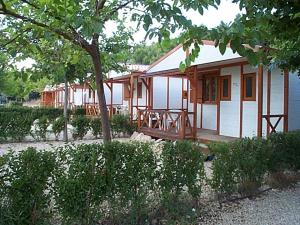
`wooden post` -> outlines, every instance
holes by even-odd
[[[285,114],[284,119],[284,132],[288,132],[288,109],[289,93],[289,72],[288,70],[284,70],[284,116]]]
[[[258,69],[258,110],[257,131],[257,135],[258,137],[262,137],[262,118],[263,100],[263,64],[260,63]]]
[[[169,75],[167,78],[167,110],[169,110]]]
[[[186,113],[186,111],[182,111],[181,114],[181,128],[180,137],[181,139],[185,139],[186,127],[186,116],[188,116]]]
[[[129,103],[130,107],[129,112],[130,110],[130,119],[132,123],[133,117],[133,75],[131,75],[130,80],[130,101]]]
[[[193,97],[193,110],[194,114],[193,123],[193,138],[196,139],[197,135],[197,96],[198,90],[197,73],[197,67],[195,67],[193,73],[194,71],[193,78],[195,87],[194,88],[194,95],[190,97]]]
[[[110,88],[111,93],[111,97],[110,112],[110,118],[112,118],[113,114],[113,84],[112,82]]]
[[[138,130],[141,126],[141,115],[140,110],[137,110],[138,120]]]
[[[150,79],[149,77],[149,82],[150,88],[149,86],[150,95],[149,93],[150,105],[150,109],[153,109],[153,77],[152,77]]]
[[[243,64],[241,64],[240,67],[240,126],[239,137],[242,138],[243,130]]]
[[[272,71],[268,70],[267,83],[267,115],[270,116],[270,108],[271,104],[270,106],[271,94],[271,72]],[[270,133],[270,126],[268,122],[267,124],[267,135],[271,134]]]
[[[139,100],[138,97],[139,99],[138,92],[138,79],[140,78],[136,77],[136,107],[138,111],[139,104]]]

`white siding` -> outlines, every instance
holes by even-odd
[[[182,79],[180,78],[170,78],[169,81],[169,108],[172,109],[181,109],[182,105]]]
[[[216,130],[217,128],[217,105],[209,104],[203,104],[203,129],[207,129]]]
[[[153,77],[153,108],[156,109],[165,109],[167,104],[167,78],[165,77]]]
[[[221,70],[221,76],[224,75],[231,75],[231,101],[221,101],[220,104],[220,135],[230,136],[235,137],[239,137],[240,121],[240,67],[231,67],[229,68],[225,68]]]
[[[278,69],[271,71],[271,90],[270,109],[270,114],[284,114],[284,77],[282,71]],[[283,131],[283,118],[280,123],[278,125],[276,129],[276,131]],[[278,118],[274,118],[270,120],[274,126]]]
[[[294,74],[290,73],[289,80],[289,118],[288,122],[289,124],[289,131],[296,130],[300,129],[300,80],[297,73]]]
[[[236,53],[233,53],[231,49],[227,48],[225,53],[222,55],[220,52],[218,48],[216,48],[212,45],[204,45],[200,47],[201,49],[199,55],[192,64],[193,65],[203,64],[225,60],[237,58],[242,57]],[[186,52],[181,48],[183,47],[179,48],[174,52],[170,55],[161,61],[156,65],[148,70],[147,73],[149,73],[167,70],[179,68],[180,63],[184,61],[186,57]]]

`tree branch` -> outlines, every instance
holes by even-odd
[[[23,21],[28,22],[32,24],[50,31],[57,34],[79,46],[84,49],[88,51],[89,51],[89,43],[83,38],[82,38],[74,29],[72,34],[68,33],[65,32],[59,29],[53,28],[46,24],[35,20],[31,18],[18,14],[5,8],[3,8],[0,10],[0,14],[7,15],[5,16],[10,16],[14,18],[19,19]],[[3,0],[0,0],[1,4],[3,5],[4,3],[2,4]]]
[[[23,31],[7,42],[2,45],[0,45],[0,48],[4,48],[8,45],[14,42],[14,41],[25,33],[31,30],[30,28],[24,30]]]
[[[112,15],[116,13],[118,11],[124,8],[128,5],[134,1],[132,0],[130,0],[122,4],[118,5],[113,9],[111,11],[108,15],[106,15],[103,21],[105,22],[106,21],[110,19]]]
[[[1,10],[6,10],[6,6],[3,0],[0,0],[0,4],[2,5]]]
[[[96,13],[97,15],[102,8],[103,10],[104,5],[106,1],[107,0],[99,0],[101,1],[97,0],[96,3]]]

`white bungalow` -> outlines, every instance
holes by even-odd
[[[183,73],[179,71],[179,63],[185,60],[187,53],[183,50],[182,46],[178,46],[149,67],[146,73],[135,73],[122,77],[111,79],[109,83],[123,83],[123,97],[127,102],[132,120],[137,119],[139,130],[144,133],[155,137],[168,139],[191,138],[218,140],[222,137],[230,137],[234,138],[260,136],[266,136],[272,132],[296,130],[300,128],[300,84],[300,80],[296,74],[291,73],[277,69],[271,71],[262,66],[254,67],[248,64],[247,59],[235,53],[228,47],[224,55],[220,54],[219,50],[214,47],[214,42],[204,41],[200,54],[190,68]]]

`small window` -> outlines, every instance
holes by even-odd
[[[142,98],[142,84],[143,83],[139,82],[137,84],[137,94],[138,98]]]
[[[183,89],[182,94],[183,99],[187,99],[188,97],[188,93],[185,89],[184,91]]]
[[[90,87],[89,89],[89,97],[90,99],[92,95],[92,91]]]
[[[246,101],[256,101],[256,74],[254,73],[250,73],[252,74],[244,74],[243,77],[243,100]]]
[[[225,101],[230,101],[231,99],[231,75],[225,75],[227,76],[222,76],[220,77],[221,89],[221,93],[220,100]]]
[[[129,83],[124,83],[123,86],[123,96],[124,100],[129,100],[130,98],[130,96]]]
[[[204,102],[209,103],[216,103],[218,96],[218,77],[216,76],[208,76],[204,78]]]

